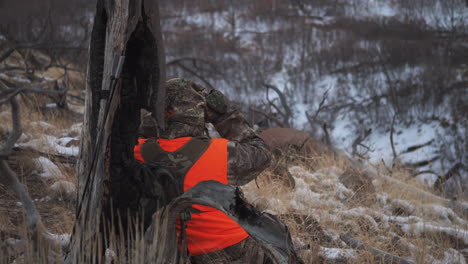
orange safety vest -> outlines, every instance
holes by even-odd
[[[198,205],[191,206],[203,212],[199,214],[193,213],[191,220],[187,221],[186,233],[187,247],[192,256],[200,255],[220,250],[238,243],[245,239],[250,235],[238,224],[221,211],[210,207]],[[210,180],[215,180],[224,184],[228,184],[227,177],[227,163],[228,165],[227,139],[211,139],[210,145],[200,158],[193,165],[186,174],[184,178],[183,189],[184,192],[191,188],[200,182]],[[192,137],[185,137],[173,139],[157,139],[160,146],[164,151],[171,152],[175,151],[187,143]],[[138,139],[138,145],[135,146],[134,151],[135,159],[142,163],[145,163],[140,151],[142,145],[147,139]],[[181,231],[177,230],[178,234]]]

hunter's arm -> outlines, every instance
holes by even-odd
[[[266,144],[254,131],[239,111],[235,110],[230,110],[216,119],[213,124],[223,139],[224,138],[230,140],[228,143],[228,183],[234,185],[244,185],[256,178],[256,176],[270,165],[271,157],[269,148]]]

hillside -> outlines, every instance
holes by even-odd
[[[466,263],[468,243],[468,203],[463,200],[451,200],[441,197],[431,188],[413,178],[407,170],[387,167],[382,164],[364,161],[364,166],[356,168],[346,157],[325,151],[309,155],[291,151],[285,155],[285,165],[294,179],[295,187],[285,183],[284,174],[277,174],[273,168],[259,176],[257,180],[242,188],[247,199],[259,209],[279,216],[288,226],[292,232],[295,245],[306,263],[381,263],[368,250],[356,249],[345,242],[348,235],[367,245],[417,263]],[[16,144],[9,162],[30,191],[46,226],[60,240],[66,243],[73,225],[76,184],[74,172],[81,122],[75,120],[65,113],[71,109],[78,115],[82,110],[82,103],[69,96],[67,109],[59,109],[49,98],[37,97],[30,106],[26,102],[22,104],[22,118],[24,126],[24,133]],[[3,248],[13,245],[23,231],[23,220],[22,205],[11,191],[2,188],[0,198],[2,206],[0,213],[0,236],[3,242]],[[2,124],[10,124],[9,109],[3,107],[0,116]],[[2,136],[10,128],[2,125]],[[46,106],[37,111],[39,105]]]
[[[208,87],[218,88],[228,95],[259,131],[273,127],[292,127],[306,132],[314,142],[325,147],[313,152],[289,150],[276,157],[279,161],[242,189],[247,200],[260,210],[276,215],[285,222],[292,233],[295,247],[306,263],[393,263],[381,257],[399,257],[411,263],[468,263],[468,114],[468,70],[466,62],[468,58],[468,9],[462,0],[439,1],[367,0],[335,1],[309,0],[209,1],[161,1],[162,25],[165,43],[168,78],[179,76],[192,79]],[[36,22],[45,26],[43,36],[21,23],[21,33],[0,26],[0,95],[7,94],[3,85],[31,90],[17,95],[23,132],[7,161],[29,192],[51,237],[64,247],[69,241],[75,215],[77,192],[76,167],[84,112],[85,58],[92,8],[76,1],[80,8],[78,13],[48,18],[60,20],[64,27],[55,28],[49,23]],[[0,263],[31,263],[29,252],[16,254],[14,249],[22,246],[28,223],[24,214],[25,208],[13,191],[0,184]],[[7,141],[12,127],[12,108],[0,97],[0,145]],[[36,93],[37,89],[46,89],[53,92]],[[109,259],[119,257],[108,253]]]

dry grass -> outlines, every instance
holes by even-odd
[[[295,190],[285,185],[280,175],[274,175],[272,171],[264,172],[253,182],[243,187],[249,201],[256,205],[259,209],[275,213],[288,225],[296,245],[302,248],[299,252],[306,263],[328,263],[330,256],[326,254],[326,250],[350,250],[339,238],[340,234],[349,233],[366,244],[395,255],[410,259],[417,263],[425,263],[446,259],[446,253],[466,247],[460,240],[441,232],[414,232],[406,230],[404,226],[411,230],[415,224],[422,223],[464,230],[468,229],[466,216],[454,209],[448,215],[444,215],[433,206],[450,209],[450,201],[437,195],[428,187],[418,182],[406,171],[394,169],[392,173],[380,165],[375,165],[371,174],[375,193],[365,196],[357,195],[361,192],[369,192],[367,188],[352,190],[343,185],[339,176],[353,166],[347,161],[329,153],[323,153],[308,157],[297,154],[288,158],[289,170],[294,177],[296,184]],[[48,229],[57,234],[70,233],[74,218],[74,203],[65,196],[54,196],[49,201],[43,198],[51,195],[49,187],[58,180],[75,182],[75,167],[55,161],[63,177],[59,179],[44,179],[36,176],[40,169],[34,161],[41,155],[53,160],[55,154],[47,141],[47,136],[77,136],[76,130],[70,130],[74,123],[61,117],[47,119],[47,125],[41,125],[36,121],[44,119],[42,113],[22,111],[25,135],[19,143],[38,139],[38,144],[34,147],[43,153],[15,152],[11,159],[11,164],[29,190]],[[19,238],[24,232],[24,216],[15,196],[0,186],[0,237],[2,241],[10,237]],[[367,250],[354,251],[352,259],[345,255],[334,259],[351,263],[382,263]],[[18,263],[31,263],[35,256],[28,254],[15,257]],[[135,258],[140,258],[144,243],[139,241],[133,250]],[[115,249],[116,257],[124,263],[129,261],[124,251]],[[0,113],[0,120],[8,123],[9,119],[5,112]],[[96,250],[97,246],[95,242],[88,250]],[[23,109],[32,109],[27,105],[23,105]],[[2,125],[3,132],[9,128]],[[7,260],[0,257],[0,263]]]
[[[300,254],[306,263],[324,263],[330,260],[326,250],[350,250],[338,236],[348,232],[366,244],[392,254],[413,260],[416,263],[427,263],[446,259],[446,254],[452,250],[459,250],[467,247],[461,239],[443,232],[425,231],[417,232],[413,231],[419,223],[468,231],[468,224],[465,209],[454,207],[452,202],[435,194],[430,187],[418,182],[404,169],[393,169],[391,173],[381,165],[374,165],[371,175],[373,188],[350,189],[343,184],[339,176],[352,167],[350,162],[329,153],[322,153],[311,156],[295,153],[286,159],[288,167],[296,182],[295,190],[285,185],[281,175],[276,175],[271,171],[267,171],[260,175],[257,180],[243,187],[249,201],[260,209],[277,214],[288,226],[298,247],[304,248],[308,245],[311,249],[301,249]],[[78,137],[79,126],[60,110],[56,111],[41,107],[54,101],[46,96],[28,95],[22,97],[21,105],[24,134],[18,143],[23,144],[34,141],[33,151],[17,151],[10,157],[10,163],[28,189],[38,208],[44,223],[48,229],[57,234],[70,233],[74,219],[74,201],[63,194],[51,195],[50,186],[59,181],[76,182],[74,166],[54,160],[57,154],[53,146],[59,144],[55,140],[62,137]],[[0,239],[2,243],[8,238],[25,237],[24,214],[14,194],[0,185]],[[131,257],[135,264],[145,253],[145,245],[141,239],[136,239],[130,251],[120,250],[113,239],[110,245],[120,263],[127,263]],[[46,157],[57,165],[61,178],[42,178],[38,176],[41,169],[35,161],[40,156]],[[366,250],[360,250],[353,253],[353,259],[347,255],[339,256],[334,261],[344,260],[348,263],[382,263]],[[28,243],[26,254],[7,259],[0,255],[0,263],[9,263],[15,259],[19,263],[49,263],[53,260],[38,259]],[[3,140],[10,127],[9,107],[0,106],[0,140]],[[37,72],[50,78],[63,78],[64,70],[51,68],[45,72]],[[92,240],[88,245],[88,251],[102,249],[102,243]],[[83,79],[77,72],[71,79],[78,87]],[[447,263],[458,263],[456,259]],[[95,229],[88,232],[95,233]]]
[[[297,244],[310,244],[313,250],[318,250],[315,254],[306,250],[300,251],[307,263],[320,263],[325,261],[323,252],[328,248],[348,248],[337,236],[350,232],[353,236],[366,244],[394,255],[410,259],[417,263],[428,263],[436,260],[447,261],[445,253],[466,247],[463,241],[443,232],[424,231],[418,232],[409,231],[419,224],[427,224],[457,229],[468,238],[468,230],[466,215],[460,214],[450,208],[450,201],[436,195],[431,188],[415,180],[407,171],[399,169],[390,174],[387,169],[377,166],[372,174],[373,184],[375,188],[374,199],[355,199],[358,191],[347,190],[341,186],[339,175],[348,169],[351,164],[330,154],[323,153],[313,158],[313,164],[308,160],[296,161],[290,169],[296,181],[295,191],[283,185],[276,175],[266,172],[259,176],[256,183],[251,183],[243,188],[249,201],[262,209],[282,215],[282,219],[287,223]],[[381,263],[382,260],[376,259],[369,251],[359,250],[349,263]],[[314,236],[317,232],[317,227],[303,222],[299,223],[293,219],[298,216],[315,219],[328,238]],[[464,263],[461,258],[452,263]],[[449,212],[447,217],[442,209]]]

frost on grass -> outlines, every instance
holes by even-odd
[[[440,260],[436,260],[432,263],[437,264],[454,264],[456,263],[461,264],[465,264],[467,263],[464,256],[459,252],[456,250],[451,248],[444,252],[444,259]]]
[[[333,248],[321,247],[319,252],[318,255],[328,260],[343,261],[343,260],[352,259],[356,258],[356,251],[352,249]]]
[[[460,241],[463,245],[468,246],[468,222],[451,207],[453,203],[446,199],[435,195],[413,180],[384,175],[374,170],[372,183],[376,190],[375,201],[372,205],[356,202],[353,197],[354,192],[346,187],[340,182],[339,176],[344,170],[334,167],[324,168],[314,171],[308,170],[301,166],[293,166],[288,168],[296,183],[295,189],[282,188],[272,182],[261,182],[259,189],[255,183],[243,187],[247,199],[253,203],[262,204],[261,209],[278,215],[299,215],[310,216],[317,220],[326,234],[336,234],[332,245],[320,245],[321,251],[317,254],[325,259],[332,261],[340,261],[360,258],[361,252],[350,249],[344,242],[340,240],[339,235],[349,231],[355,234],[366,244],[387,251],[386,245],[398,237],[402,250],[394,254],[412,261],[417,260],[422,248],[427,246],[440,247],[432,237],[442,237]],[[466,263],[459,260],[460,252],[449,248],[441,249],[437,258],[435,253],[429,253],[425,258],[431,263]],[[459,201],[460,207],[465,208],[465,202]]]
[[[44,178],[58,178],[63,177],[63,176],[59,168],[49,159],[45,157],[40,157],[36,159],[35,158],[35,162],[42,172],[38,175]]]

